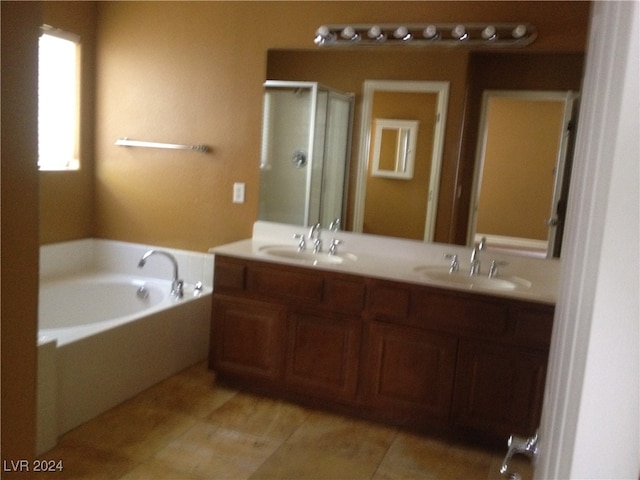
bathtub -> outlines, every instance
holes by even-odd
[[[38,376],[38,454],[55,446],[57,437],[175,373],[206,358],[208,350],[213,268],[213,255],[158,247],[92,239],[87,239],[42,247],[39,303]],[[150,248],[158,248],[172,253],[178,262],[180,276],[185,282],[183,299],[176,299],[170,294],[172,266],[168,259],[158,255],[150,258],[143,269],[136,267],[140,258]]]

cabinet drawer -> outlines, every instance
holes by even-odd
[[[243,290],[245,285],[245,274],[246,268],[244,264],[233,261],[225,257],[216,256],[214,262],[215,262],[214,277],[214,289],[217,291],[228,289],[237,290]]]
[[[322,301],[323,285],[323,279],[322,275],[313,273],[309,271],[301,271],[255,265],[250,265],[247,270],[246,275],[246,291],[270,298],[285,299],[295,301],[318,303]]]
[[[374,319],[392,323],[425,329],[442,331],[458,334],[477,334],[489,336],[504,335],[508,329],[508,307],[505,301],[480,300],[468,295],[453,295],[437,289],[377,281],[371,283],[368,298],[368,308]]]
[[[366,287],[362,280],[342,277],[325,277],[323,300],[323,306],[332,311],[347,314],[360,314],[364,308]]]
[[[554,312],[554,307],[536,307],[518,306],[513,308],[511,315],[514,321],[514,340],[520,343],[532,346],[547,347],[550,345],[553,324]]]
[[[408,287],[398,284],[375,281],[369,285],[368,301],[368,309],[375,319],[394,321],[402,324],[408,316],[411,297],[411,291]]]
[[[508,305],[503,301],[494,303],[490,301],[478,300],[468,297],[432,293],[428,292],[415,293],[411,315],[416,324],[438,330],[442,330],[461,335],[478,334],[485,336],[499,336],[507,333],[508,321]]]

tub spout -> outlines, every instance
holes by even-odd
[[[144,254],[138,263],[138,267],[141,268],[146,264],[147,259],[151,256],[156,254],[164,256],[168,258],[171,262],[173,266],[173,275],[171,289],[171,295],[176,298],[183,298],[183,281],[179,279],[178,268],[178,263],[175,257],[171,253],[161,250],[151,249]]]

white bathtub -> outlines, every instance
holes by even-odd
[[[52,448],[60,435],[185,368],[206,358],[208,350],[213,268],[213,256],[206,254],[101,240],[90,239],[42,247],[39,313],[39,376],[38,454]],[[150,248],[159,248],[173,254],[178,261],[180,277],[185,279],[184,297],[178,301],[170,295],[172,267],[168,259],[158,255],[150,258],[143,269],[136,267],[140,257]],[[201,291],[194,287],[199,281],[203,286]],[[146,294],[137,294],[142,286]]]

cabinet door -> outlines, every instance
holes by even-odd
[[[457,344],[457,339],[449,335],[377,322],[371,322],[369,330],[368,380],[368,400],[374,409],[389,420],[417,426],[421,423],[446,423],[449,418],[453,387]]]
[[[236,374],[242,377],[273,380],[279,379],[282,373],[285,317],[283,309],[266,303],[246,300],[236,300],[226,297],[214,296],[212,317],[211,344],[214,348],[210,360],[212,368],[218,372]]]
[[[285,378],[288,387],[310,397],[347,401],[355,399],[357,385],[361,335],[360,319],[325,313],[317,313],[298,310],[289,314],[287,333],[288,339]]]
[[[546,374],[547,352],[531,349],[496,345],[488,343],[468,341],[461,341],[459,353],[454,402],[454,421],[456,426],[480,430],[495,434],[502,439],[512,433],[531,435],[535,432],[539,424]]]

